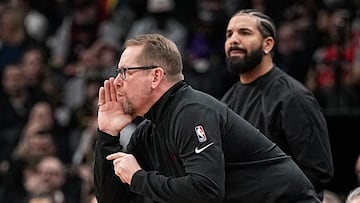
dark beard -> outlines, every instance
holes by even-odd
[[[234,73],[239,74],[245,73],[253,69],[258,65],[261,63],[263,55],[262,48],[263,47],[259,47],[258,49],[248,54],[246,53],[244,57],[242,59],[239,57],[230,57],[232,56],[227,57],[226,62],[227,60],[227,66],[229,70],[230,71]]]

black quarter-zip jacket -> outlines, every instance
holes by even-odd
[[[131,185],[125,184],[114,173],[112,162],[105,159],[108,154],[125,150],[119,143],[119,137],[114,137],[99,131],[99,136],[95,149],[95,162],[94,169],[95,193],[99,203],[146,202],[159,202],[178,203],[194,202],[198,203],[245,202],[258,203],[269,202],[320,202],[317,198],[313,186],[289,156],[285,155],[277,146],[241,117],[213,97],[193,89],[183,81],[181,81],[168,90],[151,108],[145,115],[145,120],[139,125],[129,141],[126,152],[133,154],[142,168],[134,174]]]

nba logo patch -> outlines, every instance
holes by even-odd
[[[195,130],[197,137],[200,143],[201,142],[205,142],[207,139],[204,129],[201,125],[199,125],[195,127]]]

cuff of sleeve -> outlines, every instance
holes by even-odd
[[[130,187],[130,191],[135,193],[139,193],[141,191],[139,191],[142,186],[141,186],[144,180],[144,179],[146,172],[143,170],[139,170],[135,172],[132,178],[132,179]]]
[[[113,144],[118,145],[120,145],[120,146],[122,151],[123,147],[122,145],[121,147],[120,142],[120,134],[117,136],[113,136],[102,131],[98,129],[98,142],[102,143],[100,144],[104,146],[115,145]]]

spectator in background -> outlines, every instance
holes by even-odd
[[[284,22],[279,26],[277,36],[277,40],[278,42],[276,48],[276,53],[274,57],[274,61],[280,68],[293,77],[302,83],[304,82],[306,73],[309,66],[310,58],[307,56],[312,54],[308,52],[310,51],[305,50],[302,39],[299,32],[295,29],[297,25],[292,22]]]
[[[75,131],[84,126],[82,122],[77,122],[77,118],[74,121],[74,115],[79,118],[77,114],[81,111],[81,113],[87,113],[92,111],[94,99],[97,97],[97,88],[104,78],[114,74],[114,70],[113,68],[120,51],[114,44],[110,44],[107,40],[99,39],[92,44],[89,48],[82,50],[77,60],[70,63],[66,66],[73,66],[69,69],[75,70],[75,73],[64,81],[63,87],[61,108],[63,111],[62,117],[63,123],[73,129],[70,131]],[[73,126],[79,124],[79,126]]]
[[[26,197],[29,195],[47,192],[47,190],[39,188],[39,185],[44,185],[41,181],[41,175],[37,175],[37,170],[27,170],[33,168],[43,157],[52,155],[65,164],[64,160],[71,166],[67,179],[67,184],[63,186],[67,193],[80,201],[84,198],[82,193],[86,192],[93,187],[92,174],[91,166],[92,162],[91,154],[92,149],[92,145],[85,146],[86,150],[82,156],[86,156],[85,161],[80,160],[82,163],[73,163],[69,156],[70,156],[68,140],[68,135],[57,125],[52,113],[51,107],[48,103],[40,102],[35,105],[32,110],[22,136],[14,154],[15,160],[10,165],[11,167],[7,176],[8,176],[7,183],[13,183],[11,184],[6,184],[12,187],[6,188],[5,193],[9,195],[3,198],[8,198],[13,199],[16,197]],[[20,196],[19,191],[24,191],[24,195]],[[15,183],[22,184],[14,188]],[[79,151],[84,150],[83,146],[78,149]],[[23,181],[20,181],[21,177],[23,177]],[[67,188],[69,184],[71,187]]]
[[[97,127],[96,116],[98,95],[97,94],[99,88],[102,81],[99,76],[93,76],[87,78],[85,90],[85,97],[83,103],[77,107],[73,109],[72,122],[71,120],[70,148],[72,156],[71,164],[71,168],[72,174],[79,178],[80,188],[80,195],[81,203],[88,203],[85,201],[89,193],[93,188],[94,185],[93,180],[93,172],[92,168],[93,162],[93,150],[95,142],[97,138]]]
[[[57,152],[57,147],[53,135],[48,129],[43,127],[40,123],[35,122],[33,123],[28,123],[23,132],[20,140],[14,152],[13,157],[14,160],[21,160],[29,163],[38,161],[38,160],[47,155],[55,155]]]
[[[313,17],[311,11],[311,7],[303,2],[302,3],[298,2],[288,8],[284,9],[284,20],[279,23],[277,33],[277,40],[274,58],[274,63],[285,72],[303,84],[305,81],[307,72],[311,62],[311,58],[317,45],[317,36]]]
[[[102,1],[103,4],[113,4],[111,5],[103,5],[106,9],[105,8],[108,17],[101,22],[99,26],[99,35],[98,40],[104,41],[109,44],[119,49],[124,41],[134,21],[134,20],[138,18],[137,14],[136,14],[134,6],[138,8],[145,7],[140,2],[140,5],[132,5],[137,3],[137,1],[120,0],[114,1],[106,1]],[[141,12],[142,14],[145,12]],[[147,1],[143,0],[141,1]]]
[[[158,33],[163,35],[167,37],[175,42],[179,48],[181,53],[184,54],[187,41],[188,30],[181,22],[174,18],[172,13],[174,8],[175,4],[174,0],[147,0],[147,15],[135,21],[131,27],[127,35],[126,39],[134,37],[141,34],[145,34]]]
[[[9,1],[9,3],[12,8],[17,8],[19,12],[23,15],[24,19],[23,20],[25,28],[25,32],[38,44],[45,45],[45,41],[47,36],[49,23],[48,20],[45,15],[38,11],[32,7],[32,1],[26,0],[13,0]]]
[[[39,186],[39,178],[37,174],[36,165],[44,156],[52,155],[56,155],[57,148],[52,134],[48,131],[43,128],[40,123],[29,123],[22,133],[21,138],[11,158],[9,165],[9,169],[6,174],[4,179],[4,192],[1,197],[1,200],[5,202],[21,202],[36,191]]]
[[[99,39],[89,47],[81,51],[77,60],[72,62],[67,65],[71,69],[76,71],[72,76],[73,77],[68,78],[64,85],[64,95],[63,100],[64,104],[67,108],[74,109],[80,108],[84,103],[89,102],[86,100],[92,100],[92,98],[88,98],[88,92],[87,83],[90,82],[94,87],[95,81],[100,82],[104,79],[114,74],[114,65],[120,52],[119,48],[114,44],[112,44],[108,41],[103,39]]]
[[[78,145],[76,146],[76,150],[73,154],[71,166],[72,174],[79,178],[78,180],[80,185],[79,184],[80,190],[80,198],[81,202],[86,203],[89,197],[89,193],[93,190],[94,186],[93,175],[93,162],[94,150],[93,150],[97,137],[97,128],[96,115],[94,115],[91,120],[88,121],[87,124],[88,125],[83,131],[78,134],[78,136],[81,136]]]
[[[54,199],[56,203],[64,203],[62,202],[71,203],[78,203],[78,197],[72,195],[77,193],[76,189],[77,189],[75,185],[70,185],[68,188],[66,184],[67,183],[69,176],[68,178],[67,170],[64,164],[60,159],[55,156],[46,156],[41,159],[37,165],[37,171],[40,177],[39,183],[37,189],[37,193],[41,194],[42,193],[51,195]]]
[[[25,196],[28,192],[22,183],[27,181],[23,174],[26,169],[33,168],[36,163],[43,157],[49,155],[59,156],[63,160],[69,162],[70,160],[68,149],[67,136],[68,136],[60,126],[58,126],[54,117],[51,105],[49,103],[41,101],[35,104],[31,109],[27,118],[26,123],[22,126],[17,126],[18,130],[21,131],[21,135],[15,143],[9,155],[7,155],[6,160],[9,166],[4,175],[5,190],[3,198],[18,198],[22,197],[20,194],[21,190]],[[23,182],[21,178],[25,178]],[[31,175],[30,181],[35,179],[31,179]]]
[[[236,78],[225,69],[224,53],[222,53],[224,37],[223,32],[226,21],[224,12],[222,10],[222,5],[220,0],[200,0],[198,7],[198,13],[191,27],[189,30],[188,41],[184,57],[185,63],[184,70],[184,74],[187,83],[188,83],[194,88],[205,92],[217,98],[221,98],[226,90],[234,83]]]
[[[36,41],[30,37],[26,31],[24,24],[24,18],[23,14],[19,8],[6,7],[0,14],[0,74],[4,67],[9,64],[18,63],[20,60],[23,53],[26,48],[32,45],[36,44]]]
[[[64,68],[63,73],[68,76],[72,76],[77,72],[69,67],[64,67],[69,63],[77,60],[81,52],[82,51],[92,45],[92,44],[98,37],[98,30],[100,22],[103,20],[99,14],[99,2],[95,0],[74,0],[71,9],[71,14],[67,16],[63,19],[62,23],[54,34],[55,35],[50,36],[47,45],[50,50],[50,65],[59,68]]]
[[[327,15],[327,24],[330,43],[317,48],[314,53],[312,64],[307,75],[305,85],[312,91],[322,107],[326,110],[345,110],[351,105],[349,91],[350,86],[354,83],[353,66],[355,49],[355,45],[353,35],[351,29],[350,13],[346,10],[342,9],[336,9],[331,12],[326,13]]]
[[[69,144],[69,136],[68,129],[64,126],[60,125],[55,117],[54,110],[50,103],[46,102],[38,102],[32,107],[28,120],[27,125],[40,125],[41,129],[50,132],[52,135],[57,148],[56,155],[65,163],[71,162],[71,156]]]
[[[44,50],[43,50],[39,47],[31,47],[27,49],[26,49],[23,54],[21,60],[21,64],[23,75],[26,85],[29,89],[34,89],[38,91],[45,92],[45,84],[43,87],[43,82],[47,79],[51,79],[46,77],[46,73],[47,69],[46,64],[46,58]]]
[[[11,65],[7,65],[4,70],[1,79],[2,91],[0,94],[0,107],[1,111],[0,124],[0,146],[1,155],[0,162],[8,161],[19,140],[22,129],[27,121],[31,109],[38,101],[43,101],[47,100],[40,95],[34,93],[30,93],[26,87],[25,82],[23,78],[23,73],[21,68],[19,64],[13,64]]]
[[[63,79],[57,72],[56,74],[47,63],[47,58],[46,51],[43,47],[39,46],[33,46],[26,49],[23,54],[20,63],[22,71],[22,76],[26,86],[30,94],[36,94],[41,95],[49,101],[55,108],[61,101],[61,95]]]
[[[276,41],[276,31],[275,26],[271,18],[256,10],[251,9],[247,10],[241,10],[232,17],[228,24],[226,32],[225,50],[229,69],[239,76],[239,82],[235,83],[227,92],[222,99],[228,106],[256,127],[271,140],[276,143],[285,153],[293,158],[310,180],[318,192],[318,196],[322,199],[322,193],[327,183],[329,183],[333,176],[333,162],[326,120],[318,103],[309,90],[304,87],[301,83],[285,73],[273,63],[273,54]]]

